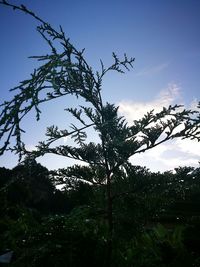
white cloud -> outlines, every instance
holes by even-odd
[[[163,144],[162,144],[158,146],[153,149],[148,151],[148,156],[152,158],[157,159],[157,160],[160,159],[164,152],[165,153],[169,149],[167,145]]]
[[[174,141],[170,143],[161,144],[161,145],[151,149],[151,150],[144,152],[146,153],[137,154],[131,157],[130,160],[132,164],[146,166],[152,171],[161,171],[172,170],[177,167],[182,166],[198,166],[198,163],[199,159],[197,155],[189,153],[185,151],[183,152],[180,148],[180,144],[178,147],[176,141]]]
[[[144,153],[134,155],[130,159],[131,162],[136,165],[143,165],[148,167],[153,171],[163,171],[167,170],[172,169],[179,166],[198,166],[198,162],[200,159],[200,142],[198,143],[197,141],[185,139],[184,140],[176,139],[176,140],[162,144]],[[180,88],[175,84],[170,84],[166,89],[161,91],[152,101],[146,102],[139,102],[121,101],[119,104],[119,111],[127,120],[131,124],[135,120],[142,118],[144,114],[153,109],[155,112],[159,112],[164,106],[166,107],[175,103],[180,103],[181,99]],[[197,105],[197,101],[195,100],[190,104],[190,108],[194,109]],[[181,129],[181,125],[176,131]]]
[[[165,69],[169,66],[169,62],[167,62],[156,66],[152,66],[148,68],[146,68],[142,70],[137,73],[136,72],[136,76],[152,76],[152,75],[160,73],[161,71]]]
[[[199,157],[199,161],[200,159],[200,142],[199,142],[195,140],[184,139],[180,140],[182,139],[177,139],[175,142],[175,144],[180,151],[185,153],[189,154],[194,157]]]
[[[173,169],[180,166],[197,166],[198,164],[198,160],[193,158],[188,158],[176,157],[172,157],[168,159],[162,158],[161,161],[165,167],[167,169],[165,170]]]
[[[193,100],[190,105],[190,108],[193,110],[197,111],[200,109],[197,108],[199,101],[197,99],[193,99]]]
[[[32,144],[29,144],[25,145],[26,150],[30,151],[34,151],[37,150],[36,146]]]
[[[63,136],[63,142],[64,144],[68,143],[69,139],[69,136],[65,136],[64,138]]]
[[[119,111],[127,120],[130,123],[134,120],[142,118],[144,114],[154,109],[155,113],[161,111],[164,106],[168,106],[176,101],[180,100],[180,88],[175,84],[169,84],[167,88],[166,89],[161,91],[158,96],[154,97],[156,98],[151,101],[147,102],[140,102],[122,101],[118,103],[119,107]]]

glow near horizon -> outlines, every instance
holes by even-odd
[[[104,100],[119,105],[121,113],[129,120],[135,119],[132,115],[140,116],[150,109],[176,103],[182,103],[189,107],[200,99],[199,87],[200,79],[198,72],[200,68],[200,41],[198,25],[200,25],[200,19],[198,15],[200,10],[200,4],[196,1],[169,1],[161,4],[153,0],[150,5],[148,1],[127,1],[126,5],[118,1],[95,3],[91,1],[85,1],[85,5],[78,1],[78,5],[71,3],[67,6],[66,2],[62,0],[57,4],[44,1],[42,5],[39,0],[30,3],[26,0],[22,2],[53,25],[61,24],[63,28],[72,38],[81,50],[82,46],[86,48],[86,56],[91,65],[98,69],[100,57],[108,65],[112,62],[110,54],[115,51],[121,56],[125,51],[128,55],[136,57],[136,62],[134,66],[134,70],[122,76],[114,73],[105,78],[103,92]],[[0,55],[4,64],[0,81],[2,100],[9,99],[8,89],[18,84],[20,80],[26,79],[35,66],[34,62],[25,58],[31,55],[46,54],[46,47],[33,29],[33,25],[37,25],[33,20],[24,15],[5,8],[0,7],[0,15],[2,38]],[[200,147],[198,143],[188,140],[176,141],[164,144],[145,153],[135,156],[131,160],[134,164],[145,165],[152,170],[168,170],[181,165],[190,165],[197,166],[200,158]],[[37,144],[36,140],[42,140],[46,127],[57,123],[62,129],[68,123],[64,113],[58,103],[54,103],[51,107],[43,107],[42,119],[40,123],[33,122],[30,117],[25,120],[24,124],[27,134],[34,132],[33,136],[26,135],[25,139],[28,146],[33,147]],[[50,168],[64,167],[73,162],[66,158],[48,155],[38,160],[44,165]],[[13,167],[18,163],[13,155],[6,155],[0,158],[0,166]],[[71,10],[66,21],[65,12],[67,8]],[[72,101],[67,100],[62,102],[62,108]],[[74,20],[78,14],[78,20]],[[6,32],[4,25],[7,25]]]

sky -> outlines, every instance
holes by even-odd
[[[85,56],[89,64],[96,70],[100,69],[100,58],[107,67],[112,63],[112,51],[121,56],[125,53],[131,57],[135,57],[134,67],[131,71],[123,75],[114,72],[107,75],[104,80],[102,92],[103,100],[118,105],[120,114],[126,117],[128,122],[141,118],[144,113],[152,109],[159,111],[162,107],[177,103],[183,104],[188,108],[194,107],[200,99],[200,77],[199,73],[200,67],[200,0],[103,0],[99,1],[91,0],[45,0],[23,1],[12,0],[11,3],[24,5],[33,11],[44,20],[49,22],[53,27],[57,28],[61,25],[66,34],[74,45],[79,49],[85,48]],[[13,95],[9,90],[19,84],[22,80],[29,78],[29,75],[38,64],[34,59],[28,59],[28,56],[46,54],[48,48],[35,29],[39,23],[27,15],[0,5],[0,57],[1,61],[0,82],[0,102],[11,99]],[[177,139],[172,142],[165,143],[145,153],[134,156],[130,159],[133,164],[146,166],[153,171],[161,171],[170,170],[179,166],[197,166],[200,159],[200,144],[194,141]],[[71,99],[63,99],[61,104],[58,102],[42,107],[42,117],[40,122],[34,121],[33,113],[23,121],[23,126],[26,131],[24,138],[27,147],[32,148],[40,141],[44,139],[46,127],[55,124],[63,128],[67,127],[71,121],[63,109],[71,103]],[[74,162],[65,158],[51,155],[46,155],[37,161],[51,169],[68,166]],[[17,156],[7,153],[0,158],[0,167],[13,168],[17,163]]]

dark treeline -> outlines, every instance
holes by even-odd
[[[1,201],[0,210],[1,214],[0,223],[0,250],[2,254],[9,250],[14,252],[10,266],[105,266],[107,234],[106,213],[104,199],[105,192],[102,186],[85,183],[78,179],[71,184],[64,183],[61,191],[56,186],[63,183],[58,176],[33,160],[27,159],[11,170],[4,168],[0,168],[0,197]],[[161,266],[199,266],[200,260],[200,234],[199,230],[200,222],[200,168],[184,167],[175,168],[174,172],[154,173],[143,167],[127,164],[126,169],[120,171],[113,185],[114,197],[114,219],[113,266],[134,266],[138,267]],[[76,168],[82,178],[91,174],[88,166],[75,166],[67,169],[69,175],[72,168]]]

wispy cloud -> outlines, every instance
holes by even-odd
[[[174,168],[188,166],[196,166],[196,167],[198,166],[198,162],[197,159],[193,158],[174,157],[172,157],[168,159],[167,159],[163,157],[161,160],[162,164],[166,166],[166,170],[171,170],[169,169],[173,170]]]
[[[146,166],[152,171],[161,171],[172,170],[177,167],[182,166],[198,166],[199,159],[200,149],[200,144],[194,141],[188,140],[178,140],[168,143],[162,144],[144,153],[135,155],[130,158],[131,164]],[[192,150],[193,147],[195,147],[193,151]]]
[[[156,113],[157,112],[161,111],[164,106],[166,107],[176,102],[180,102],[181,96],[180,92],[180,88],[175,84],[169,84],[167,88],[161,91],[153,100],[146,102],[139,102],[127,101],[125,100],[118,103],[119,107],[119,112],[127,119],[130,124],[133,120],[142,118],[144,114],[148,112],[153,109]]]
[[[64,144],[68,143],[69,139],[69,136],[65,136],[64,138],[63,136],[63,142]]]
[[[198,111],[199,109],[197,107],[199,102],[196,98],[194,99],[193,100],[190,105],[190,109]]]
[[[197,158],[200,160],[200,142],[195,141],[197,140],[182,139],[184,140],[179,139],[178,138],[175,142],[176,147],[182,152],[189,154],[190,154],[190,156]]]
[[[34,151],[38,149],[37,148],[36,145],[30,144],[26,144],[26,147],[25,145],[26,150],[30,151]]]
[[[186,139],[182,140],[178,139],[173,141],[160,145],[144,153],[135,155],[131,157],[130,161],[134,164],[143,165],[148,167],[153,171],[162,171],[172,169],[179,166],[198,166],[198,162],[200,158],[200,143]],[[175,84],[169,84],[167,88],[163,90],[155,97],[150,101],[144,102],[140,102],[122,101],[118,103],[119,107],[119,111],[127,120],[130,125],[134,120],[142,118],[145,113],[153,109],[155,112],[159,112],[164,106],[166,107],[173,104],[182,102],[181,99],[181,91],[179,87]],[[195,108],[197,104],[196,99],[190,104],[190,108]]]
[[[169,62],[165,62],[167,63],[163,63],[156,66],[150,66],[152,67],[142,69],[142,70],[137,73],[136,72],[136,76],[151,76],[159,73],[165,69],[169,66]]]

